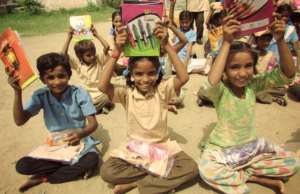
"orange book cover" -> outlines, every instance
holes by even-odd
[[[29,63],[22,47],[21,46],[17,33],[10,28],[8,28],[4,30],[4,31],[0,36],[0,58],[5,68],[7,67],[13,69],[14,69],[16,74],[20,75],[20,79],[19,84],[23,90],[25,88],[38,78],[32,67]]]

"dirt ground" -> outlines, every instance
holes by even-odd
[[[13,100],[13,91],[7,83],[7,79],[2,67],[0,73],[0,112],[0,176],[2,176],[0,183],[0,194],[14,194],[18,193],[18,186],[24,182],[26,177],[16,173],[15,168],[15,164],[18,159],[28,153],[32,148],[43,143],[45,139],[46,131],[43,121],[42,113],[32,119],[22,127],[18,127],[14,124],[12,116]],[[192,75],[190,80],[185,87],[186,89],[185,108],[179,110],[179,115],[169,114],[169,128],[171,132],[171,138],[179,142],[183,149],[192,157],[197,160],[200,154],[199,145],[208,135],[216,122],[216,114],[213,108],[203,107],[199,108],[196,104],[196,96],[194,95],[202,81],[203,77],[196,75]],[[268,105],[257,104],[256,115],[256,126],[259,135],[266,137],[271,141],[278,144],[285,144],[289,149],[294,151],[300,148],[300,104],[288,99],[288,107],[282,107],[276,104]],[[103,159],[106,160],[109,156],[109,152],[120,144],[126,136],[125,125],[125,116],[123,108],[118,104],[115,109],[107,115],[97,115],[98,122],[102,124],[105,129],[100,129],[95,132],[94,136],[103,142],[102,149]],[[87,180],[81,180],[57,185],[43,184],[32,189],[26,192],[32,194],[88,194],[95,193],[108,194],[112,192],[111,187],[101,179],[99,173]],[[66,32],[44,36],[28,37],[22,38],[24,47],[31,63],[34,64],[37,57],[42,54],[52,51],[59,52],[66,36]],[[201,193],[205,194],[216,193],[210,189],[200,180],[190,183],[184,188],[176,192],[182,194],[190,194]],[[286,194],[296,194],[300,193],[300,173],[298,173],[286,183]],[[268,194],[275,193],[273,190],[254,184],[248,184],[253,194]],[[23,94],[25,102],[34,90],[42,86],[41,81],[37,81],[25,90]],[[109,23],[95,24],[101,35],[106,35],[109,28]],[[78,78],[75,74],[71,79],[71,83],[75,84],[79,83]],[[128,193],[132,194],[138,194],[137,188]]]

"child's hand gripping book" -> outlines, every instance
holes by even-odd
[[[84,15],[80,16],[71,16],[70,19],[70,26],[72,27],[73,31],[73,40],[76,42],[83,40],[92,40],[93,38],[93,34],[91,30],[92,22],[91,16],[89,15]]]
[[[8,28],[4,30],[4,31],[0,36],[0,58],[5,68],[8,68],[14,70],[15,74],[19,75],[20,77],[19,86],[23,89],[25,88],[38,78],[38,77],[35,73],[32,67],[29,63],[26,57],[23,49],[21,46],[20,40],[16,32],[11,29],[12,28]]]
[[[272,0],[224,0],[224,7],[227,11],[230,14],[234,15],[234,16],[237,20],[241,22],[241,34],[239,35],[247,35],[260,31],[265,30],[269,24],[273,21],[273,15],[274,8]]]
[[[155,27],[157,22],[161,20],[163,12],[163,3],[143,3],[145,2],[140,3],[134,2],[136,3],[124,3],[122,6],[122,20],[124,25],[127,25],[128,37],[129,41],[124,48],[124,52],[125,56],[159,56],[160,50],[160,43],[158,39],[154,36],[153,31]]]

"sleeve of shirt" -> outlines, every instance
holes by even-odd
[[[294,30],[291,34],[289,38],[289,42],[292,42],[293,43],[298,41],[299,39],[298,35],[297,34],[296,30]]]
[[[71,64],[71,69],[76,71],[78,73],[80,70],[80,66],[78,64],[77,60],[74,58],[70,56],[69,58],[70,66]]]
[[[279,69],[281,68],[276,68],[269,72],[268,72],[256,75],[252,80],[250,83],[250,87],[256,92],[262,91],[273,87],[278,87],[283,86],[289,84],[293,82],[294,78],[287,78],[284,73]]]
[[[199,93],[204,96],[211,100],[215,106],[219,103],[220,100],[224,90],[224,86],[223,82],[220,81],[220,83],[218,85],[214,86],[211,85],[208,80],[208,77],[205,77],[204,83],[201,85],[198,93]]]
[[[127,91],[129,88],[126,86],[114,86],[114,92],[112,101],[116,103],[120,103],[124,106],[126,105],[126,101]]]
[[[38,94],[40,93],[37,91],[33,93],[33,94],[27,103],[25,104],[24,109],[25,111],[30,113],[31,115],[32,116],[37,115],[42,107],[42,102]]]
[[[160,95],[163,99],[165,102],[169,102],[170,100],[171,99],[177,96],[175,91],[174,82],[174,77],[170,77],[172,78],[164,79],[159,83],[158,87],[158,91]]]
[[[188,36],[189,42],[195,42],[197,38],[197,34],[193,31],[192,31],[189,36],[189,38]]]
[[[82,88],[78,88],[76,95],[77,102],[80,107],[82,111],[84,116],[87,116],[95,114],[96,112],[95,106],[93,105],[92,100],[89,94],[86,90]]]

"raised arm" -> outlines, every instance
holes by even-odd
[[[113,75],[114,67],[116,63],[119,58],[122,51],[123,47],[127,40],[127,33],[125,27],[122,27],[117,30],[116,41],[115,43],[116,47],[112,52],[112,54],[108,59],[106,62],[104,70],[102,72],[101,78],[100,78],[98,87],[100,91],[107,94],[110,98],[111,99],[113,98],[113,94],[114,90],[113,86],[110,82],[112,75]]]
[[[171,60],[171,62],[174,66],[176,72],[176,76],[174,80],[174,85],[176,93],[179,94],[180,92],[181,87],[189,80],[189,76],[185,67],[183,63],[179,58],[177,54],[174,50],[174,49],[171,45],[168,40],[168,36],[167,29],[162,23],[158,23],[154,31],[154,33],[161,41],[161,46],[165,49]]]
[[[13,114],[14,120],[16,125],[20,126],[26,123],[31,117],[31,116],[28,112],[24,111],[23,107],[22,96],[22,90],[19,85],[18,83],[20,79],[20,77],[16,75],[14,75],[14,71],[7,68],[6,67],[6,72],[8,76],[8,82],[14,90],[14,99],[13,110]]]
[[[92,24],[91,30],[95,38],[99,40],[103,47],[103,52],[107,57],[108,53],[110,47],[107,41],[101,36],[99,34],[94,26]]]
[[[170,23],[169,28],[174,34],[174,35],[178,37],[179,41],[178,43],[177,41],[177,43],[173,45],[173,47],[176,53],[178,53],[188,42],[188,41],[184,33],[180,31],[180,30]]]
[[[218,85],[221,80],[229,53],[230,46],[234,38],[234,34],[240,30],[240,22],[234,19],[232,15],[231,15],[224,17],[223,24],[224,22],[223,29],[224,33],[223,34],[223,42],[218,54],[218,55],[215,60],[208,75],[208,79],[209,83],[213,86]]]
[[[65,42],[63,46],[62,53],[63,54],[66,56],[68,56],[68,51],[71,40],[73,36],[73,30],[70,26],[66,41]]]
[[[293,61],[292,54],[289,49],[287,44],[284,39],[285,28],[286,24],[285,24],[284,20],[282,20],[280,15],[276,13],[275,17],[276,17],[274,21],[270,26],[273,34],[274,39],[276,40],[278,48],[280,60],[280,66],[282,71],[288,78],[292,78],[295,75],[296,69]]]
[[[170,4],[169,15],[169,19],[170,21],[173,26],[177,27],[174,21],[174,12],[176,1],[177,0],[170,0]]]

